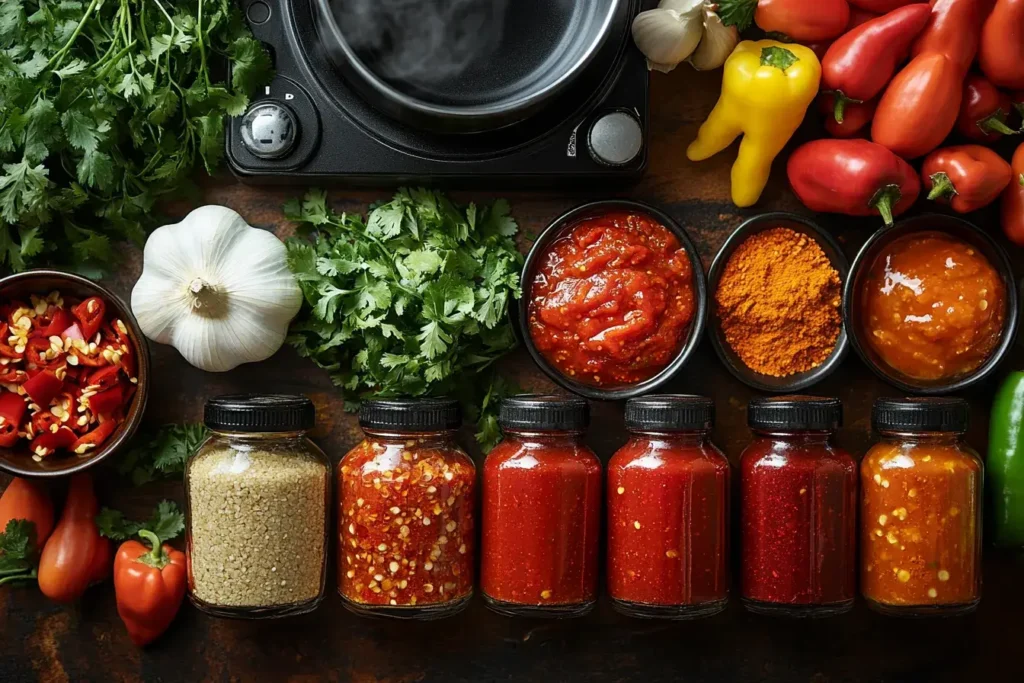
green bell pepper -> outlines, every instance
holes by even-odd
[[[1004,381],[996,394],[991,413],[988,454],[986,465],[986,476],[992,525],[991,533],[995,544],[1001,546],[1024,547],[1024,372],[1014,370]]]

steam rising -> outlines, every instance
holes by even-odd
[[[502,41],[509,0],[333,0],[333,6],[338,25],[349,44],[378,75],[388,80],[434,85],[459,76],[474,64],[493,55]]]

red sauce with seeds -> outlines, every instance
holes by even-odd
[[[353,605],[430,609],[461,602],[472,594],[475,533],[473,519],[475,468],[470,458],[449,439],[432,435],[384,435],[367,432],[368,438],[345,456],[338,468],[338,584],[340,594]]]
[[[487,455],[483,477],[481,589],[491,603],[545,607],[589,605],[596,597],[601,504],[601,465],[595,454],[583,444],[580,436],[561,433],[535,434],[511,434]]]
[[[652,378],[670,363],[682,347],[695,310],[694,275],[689,257],[673,233],[648,216],[618,212],[580,221],[548,247],[529,285],[529,332],[536,348],[544,358],[562,373],[584,384],[612,387],[633,384]]]
[[[614,600],[627,603],[671,607],[697,606],[726,601],[728,593],[727,556],[729,465],[722,453],[707,441],[704,431],[677,434],[636,434],[612,458],[608,466],[608,592]]]

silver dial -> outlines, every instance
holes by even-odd
[[[264,101],[253,104],[244,115],[241,122],[241,141],[243,146],[256,157],[268,160],[279,159],[288,155],[295,147],[298,136],[298,125],[296,117],[288,107],[276,102]]]
[[[588,147],[590,154],[595,161],[610,166],[623,166],[634,160],[643,148],[643,132],[639,121],[633,115],[623,111],[613,111],[602,116],[593,123],[588,134]]]

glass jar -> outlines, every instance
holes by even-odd
[[[684,619],[708,616],[724,610],[728,597],[727,547],[728,527],[729,462],[708,438],[714,419],[714,402],[700,396],[658,395],[628,400],[624,419],[631,438],[609,461],[607,486],[608,514],[608,591],[617,610],[629,616]]]
[[[970,419],[966,401],[953,398],[911,398],[877,400],[873,410],[873,426],[882,439],[871,448],[861,463],[861,591],[870,606],[880,612],[908,616],[967,613],[977,607],[981,594],[981,505],[983,466],[978,454],[961,440]]]
[[[745,606],[753,612],[797,617],[828,616],[851,610],[855,598],[857,486],[857,465],[850,455],[832,444],[832,438],[841,421],[842,409],[839,399],[804,396],[785,396],[752,400],[748,407],[748,423],[755,436],[740,458],[742,595]]]
[[[360,409],[360,423],[366,438],[340,461],[337,471],[338,509],[338,590],[347,608],[356,614],[425,620],[450,616],[467,607],[473,593],[474,541],[475,465],[454,438],[461,422],[458,402],[445,399],[366,401]]]
[[[212,398],[205,406],[205,424],[213,432],[187,463],[184,476],[187,523],[186,532],[189,598],[199,610],[222,617],[269,618],[305,613],[314,609],[323,598],[326,572],[327,512],[330,496],[330,463],[323,453],[305,434],[315,423],[314,406],[307,397],[286,395],[240,395]]]
[[[499,411],[499,421],[506,438],[486,456],[483,479],[481,587],[487,605],[499,613],[512,616],[570,617],[583,615],[592,609],[596,598],[601,496],[601,462],[582,440],[589,421],[589,407],[585,400],[570,397],[525,395],[504,400]]]

